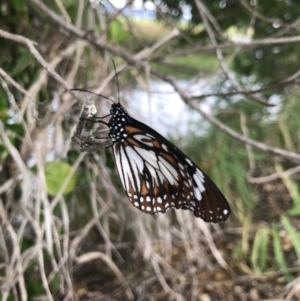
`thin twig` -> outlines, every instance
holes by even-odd
[[[33,101],[36,101],[28,91],[26,90],[20,85],[11,77],[1,68],[0,69],[0,74],[3,78],[5,80],[13,86],[23,94],[27,96],[27,97]]]
[[[282,172],[276,172],[272,174],[267,176],[257,177],[252,177],[251,175],[247,175],[247,179],[250,183],[259,184],[267,183],[278,179],[282,178],[283,175],[287,177],[290,176],[291,176],[300,172],[300,166],[295,166],[297,167],[291,168]]]

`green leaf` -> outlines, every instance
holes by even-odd
[[[32,60],[32,56],[28,50],[26,49],[21,49],[15,64],[10,73],[10,75],[14,77],[15,76],[20,74],[31,64]]]
[[[263,231],[261,235],[262,235],[261,242],[261,256],[259,262],[261,271],[263,272],[265,270],[268,256],[267,257],[268,253],[269,233],[269,229],[262,229],[262,231]]]
[[[26,283],[26,287],[29,298],[29,300],[32,300],[32,297],[43,294],[44,289],[43,291],[43,286],[42,282],[38,280],[31,279]]]
[[[23,8],[24,2],[23,0],[11,0],[11,4],[15,10],[15,11],[19,13],[20,12],[21,12]]]
[[[0,88],[0,116],[1,120],[3,120],[7,112],[8,108],[8,103],[7,96],[4,91],[3,92]]]
[[[53,277],[51,282],[50,283],[51,292],[55,294],[56,293],[57,293],[59,289],[60,281],[59,274],[57,273],[55,273],[54,277]]]
[[[46,164],[45,170],[45,174],[48,194],[53,195],[53,196],[57,194],[61,187],[64,181],[68,175],[71,169],[71,167],[68,163],[64,162],[60,162],[56,161],[57,162],[51,162]],[[65,195],[70,193],[74,188],[76,183],[76,175],[74,174],[71,178],[69,182],[64,191]]]
[[[129,31],[125,28],[124,29],[124,24],[119,19],[115,19],[112,23],[109,29],[109,37],[115,42],[123,43],[130,35]]]
[[[13,132],[17,135],[21,137],[23,137],[24,133],[24,129],[22,124],[18,123],[11,124],[7,123],[5,126],[6,129],[8,129]]]
[[[272,228],[273,244],[274,250],[275,260],[278,266],[284,275],[288,283],[289,282],[291,281],[291,276],[288,270],[288,269],[284,256],[284,252],[283,252],[277,226],[276,223],[273,223]]]
[[[300,205],[296,204],[298,205],[296,205],[292,208],[289,210],[288,209],[288,214],[294,216],[299,216],[300,214]]]
[[[276,165],[275,168],[276,171],[280,173],[281,173],[281,177],[289,192],[289,193],[293,200],[294,204],[295,205],[300,204],[300,192],[298,186],[298,184],[296,183],[288,176],[283,172],[283,169],[281,165]]]
[[[76,2],[73,0],[62,0],[62,3],[66,9],[67,8],[74,6],[77,6],[77,0]]]
[[[266,266],[267,256],[267,248],[269,240],[269,229],[267,228],[260,228],[257,232],[254,241],[251,256],[251,262],[254,269],[256,273],[260,273],[264,271]]]
[[[290,222],[290,221],[286,216],[282,216],[281,218],[281,222],[288,234],[292,242],[297,255],[298,259],[300,259],[300,237],[297,232],[297,231]]]

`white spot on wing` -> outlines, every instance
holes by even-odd
[[[197,168],[197,171],[196,172],[201,179],[203,183],[204,181],[204,175],[201,170]]]
[[[202,196],[199,189],[196,187],[194,189],[196,199],[200,201],[202,198]]]
[[[193,164],[191,160],[187,158],[185,159],[186,161],[187,162],[191,165],[193,166]]]
[[[168,149],[166,145],[164,144],[161,145],[163,149],[167,152],[168,152]]]

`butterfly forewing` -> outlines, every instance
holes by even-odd
[[[145,125],[128,116],[124,120],[124,124],[115,122],[113,128],[120,129],[121,134],[115,133],[119,138],[119,143],[115,143],[113,147],[118,171],[124,188],[132,204],[137,208],[147,213],[153,214],[166,212],[170,208],[187,209],[193,212],[196,217],[200,217],[207,222],[218,222],[225,221],[230,214],[230,208],[225,198],[212,181],[193,162],[171,143],[153,130]]]
[[[159,141],[152,136],[130,126],[125,128],[125,132],[129,137],[121,144],[114,144],[114,150],[117,167],[125,190],[132,204],[141,210],[147,213],[154,214],[159,212],[163,213],[171,207],[180,208],[185,204],[189,204],[194,195],[192,181],[184,167],[168,154],[166,146],[163,148]]]

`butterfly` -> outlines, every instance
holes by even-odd
[[[130,116],[121,103],[116,103],[109,99],[113,102],[110,109],[110,114],[103,117],[96,117],[98,122],[105,124],[108,128],[108,136],[111,142],[110,146],[112,146],[117,169],[124,189],[132,205],[143,212],[154,215],[158,213],[164,213],[171,208],[189,210],[193,212],[195,217],[199,217],[205,221],[215,223],[222,222],[227,220],[231,212],[228,202],[212,180],[187,156],[173,144],[153,129]],[[101,119],[111,116],[108,122],[105,122]]]

